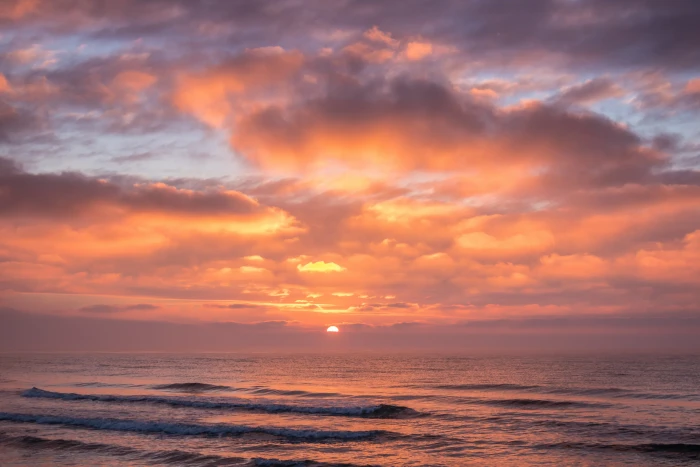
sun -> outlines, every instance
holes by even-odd
[[[327,328],[327,332],[334,333],[335,333],[339,332],[339,328],[333,325]]]

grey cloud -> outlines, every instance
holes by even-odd
[[[553,100],[555,103],[568,105],[573,104],[588,104],[611,98],[619,97],[625,94],[624,90],[610,78],[601,77],[590,80],[583,83],[572,86],[565,89],[557,96]]]
[[[141,303],[142,304],[125,305],[119,306],[113,305],[99,304],[82,307],[78,310],[80,311],[93,314],[108,314],[134,310],[141,311],[150,311],[160,309],[161,307],[153,304]]]
[[[180,191],[161,185],[154,185],[146,183],[126,186],[77,173],[43,174],[33,174],[20,171],[17,167],[12,165],[13,169],[7,173],[0,173],[0,215],[78,216],[85,213],[101,203],[110,203],[135,211],[147,211],[178,212],[199,215],[218,214],[251,215],[260,212],[262,208],[249,198],[238,193],[215,191]],[[6,160],[3,164],[10,165]]]
[[[78,33],[101,39],[131,40],[142,37],[162,36],[180,44],[227,39],[242,43],[266,39],[275,43],[294,41],[304,44],[303,36],[312,30],[329,33],[335,30],[366,30],[376,25],[400,38],[420,35],[429,39],[458,47],[471,57],[503,63],[521,62],[520,57],[568,61],[571,66],[628,67],[648,66],[681,70],[697,69],[700,58],[696,45],[700,40],[697,24],[700,8],[695,0],[679,0],[664,2],[649,0],[582,0],[571,2],[552,0],[532,0],[525,2],[502,0],[439,0],[428,2],[417,0],[390,0],[375,2],[351,0],[341,2],[309,1],[301,9],[295,1],[248,0],[233,2],[202,2],[153,0],[147,1],[126,0],[114,1],[94,0],[77,3],[66,0],[42,1],[33,13],[14,20],[5,20],[5,26],[13,29],[37,27],[54,34]],[[207,39],[206,30],[217,32]]]

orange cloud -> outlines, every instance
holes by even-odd
[[[232,145],[239,153],[268,170],[321,171],[338,166],[359,170],[381,170],[401,173],[427,171],[472,173],[477,177],[496,178],[505,169],[521,179],[513,183],[529,183],[532,178],[538,178],[540,187],[551,184],[578,184],[623,183],[666,163],[665,155],[643,145],[641,138],[622,126],[589,113],[573,113],[557,107],[534,103],[501,109],[429,82],[397,80],[386,84],[386,91],[375,88],[350,85],[348,89],[301,105],[268,107],[242,117],[231,138]],[[353,111],[339,112],[345,106]]]
[[[466,250],[476,250],[480,254],[487,252],[503,250],[514,252],[531,251],[545,251],[554,244],[554,236],[549,232],[540,230],[515,235],[503,238],[498,238],[483,232],[471,232],[460,235],[456,240],[458,246]]]
[[[367,62],[379,64],[387,62],[394,58],[399,45],[399,41],[393,38],[390,33],[382,31],[376,26],[364,32],[360,40],[344,47],[342,52],[352,55]]]
[[[297,269],[302,272],[318,272],[322,273],[335,272],[345,271],[345,268],[335,263],[331,262],[327,263],[323,261],[318,261],[316,262],[310,262],[303,265],[297,265]]]
[[[0,251],[11,251],[15,269],[32,268],[56,275],[52,280],[43,280],[44,274],[35,274],[25,286],[38,290],[114,293],[130,287],[146,287],[155,290],[162,287],[177,288],[187,283],[189,289],[208,288],[216,284],[240,283],[253,275],[257,281],[272,279],[267,269],[245,264],[243,245],[254,246],[260,238],[285,240],[304,231],[293,217],[279,208],[267,207],[236,191],[219,189],[204,191],[187,190],[160,183],[144,183],[124,185],[74,174],[34,175],[12,168],[0,175]],[[230,261],[215,265],[207,256],[222,256],[222,247],[235,250],[226,254]],[[123,268],[135,267],[141,272],[137,275],[123,275]],[[186,267],[193,255],[201,257],[196,268]],[[18,281],[23,277],[6,270],[6,274]],[[165,267],[169,262],[182,267]]]
[[[688,81],[685,86],[684,91],[687,93],[700,93],[700,78],[696,78]]]
[[[16,20],[28,15],[35,11],[39,5],[39,0],[10,0],[7,2],[3,2],[0,6],[0,18],[6,18],[12,20]]]
[[[4,75],[4,74],[0,73],[0,93],[7,93],[11,92],[12,89],[8,81]]]
[[[225,121],[232,113],[236,107],[237,101],[245,91],[247,99],[250,93],[276,83],[282,83],[301,67],[304,59],[303,55],[296,51],[287,51],[276,48],[263,48],[261,49],[252,49],[214,68],[198,74],[182,73],[179,77],[172,99],[175,106],[181,111],[190,113],[213,127],[222,127]]]
[[[174,121],[187,138],[205,137],[208,161],[218,170],[225,156],[241,161],[231,173],[214,173],[215,179],[192,179],[187,169],[169,172],[180,160],[165,151],[154,177],[181,177],[158,181],[126,175],[92,176],[73,172],[29,173],[0,158],[0,294],[14,306],[51,312],[184,320],[232,320],[263,325],[324,324],[330,312],[357,326],[456,324],[459,320],[620,313],[649,307],[686,311],[697,305],[700,179],[692,156],[695,146],[681,136],[636,133],[630,126],[594,111],[592,104],[638,92],[633,105],[692,109],[698,81],[658,75],[644,78],[612,75],[584,81],[581,76],[529,68],[528,60],[544,56],[531,49],[512,62],[527,68],[522,74],[480,81],[487,58],[475,47],[465,51],[446,44],[447,36],[425,36],[398,28],[387,31],[364,25],[316,32],[323,42],[310,41],[304,52],[271,46],[171,60],[138,43],[112,57],[93,57],[44,69],[35,64],[53,58],[44,46],[20,47],[6,57],[32,71],[0,74],[0,144],[24,130],[36,125],[33,143],[44,144],[69,125],[109,126],[110,139],[120,131],[112,121],[135,120],[119,137],[139,137]],[[187,18],[188,5],[166,11],[143,10],[140,2],[122,2],[124,14],[79,9],[61,25],[123,24],[138,11],[152,19]],[[55,14],[50,3],[16,2],[0,12],[28,22]],[[203,41],[234,36],[244,31],[209,18],[194,25]],[[181,114],[228,133],[230,147],[208,155],[214,140]],[[36,171],[44,167],[34,146],[16,157]],[[66,167],[92,167],[72,158]],[[163,133],[167,149],[172,133]]]
[[[428,42],[412,41],[406,45],[405,54],[406,58],[410,60],[421,60],[426,57],[433,53],[433,47],[431,43]]]
[[[610,265],[603,259],[594,255],[582,254],[566,255],[550,254],[540,258],[541,266],[540,273],[553,277],[562,278],[572,277],[593,279],[603,277],[610,269]]]
[[[375,25],[370,29],[364,32],[363,36],[368,39],[374,42],[379,43],[385,44],[391,47],[395,47],[398,45],[398,41],[395,40],[390,33],[382,31]]]

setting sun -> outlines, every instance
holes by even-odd
[[[332,333],[337,333],[339,332],[339,328],[335,326],[330,326],[327,328],[327,332]]]

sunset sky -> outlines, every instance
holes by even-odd
[[[433,343],[447,335],[454,344],[478,335],[604,336],[635,341],[653,336],[671,343],[700,337],[700,3],[694,0],[363,1],[0,0],[0,318],[16,324],[12,332],[25,345],[34,328],[57,329],[74,341],[86,337],[69,323],[98,327],[128,340],[127,326],[188,326],[200,330],[226,326],[234,333],[294,341],[336,325],[339,339],[348,334],[396,344],[423,337]]]

